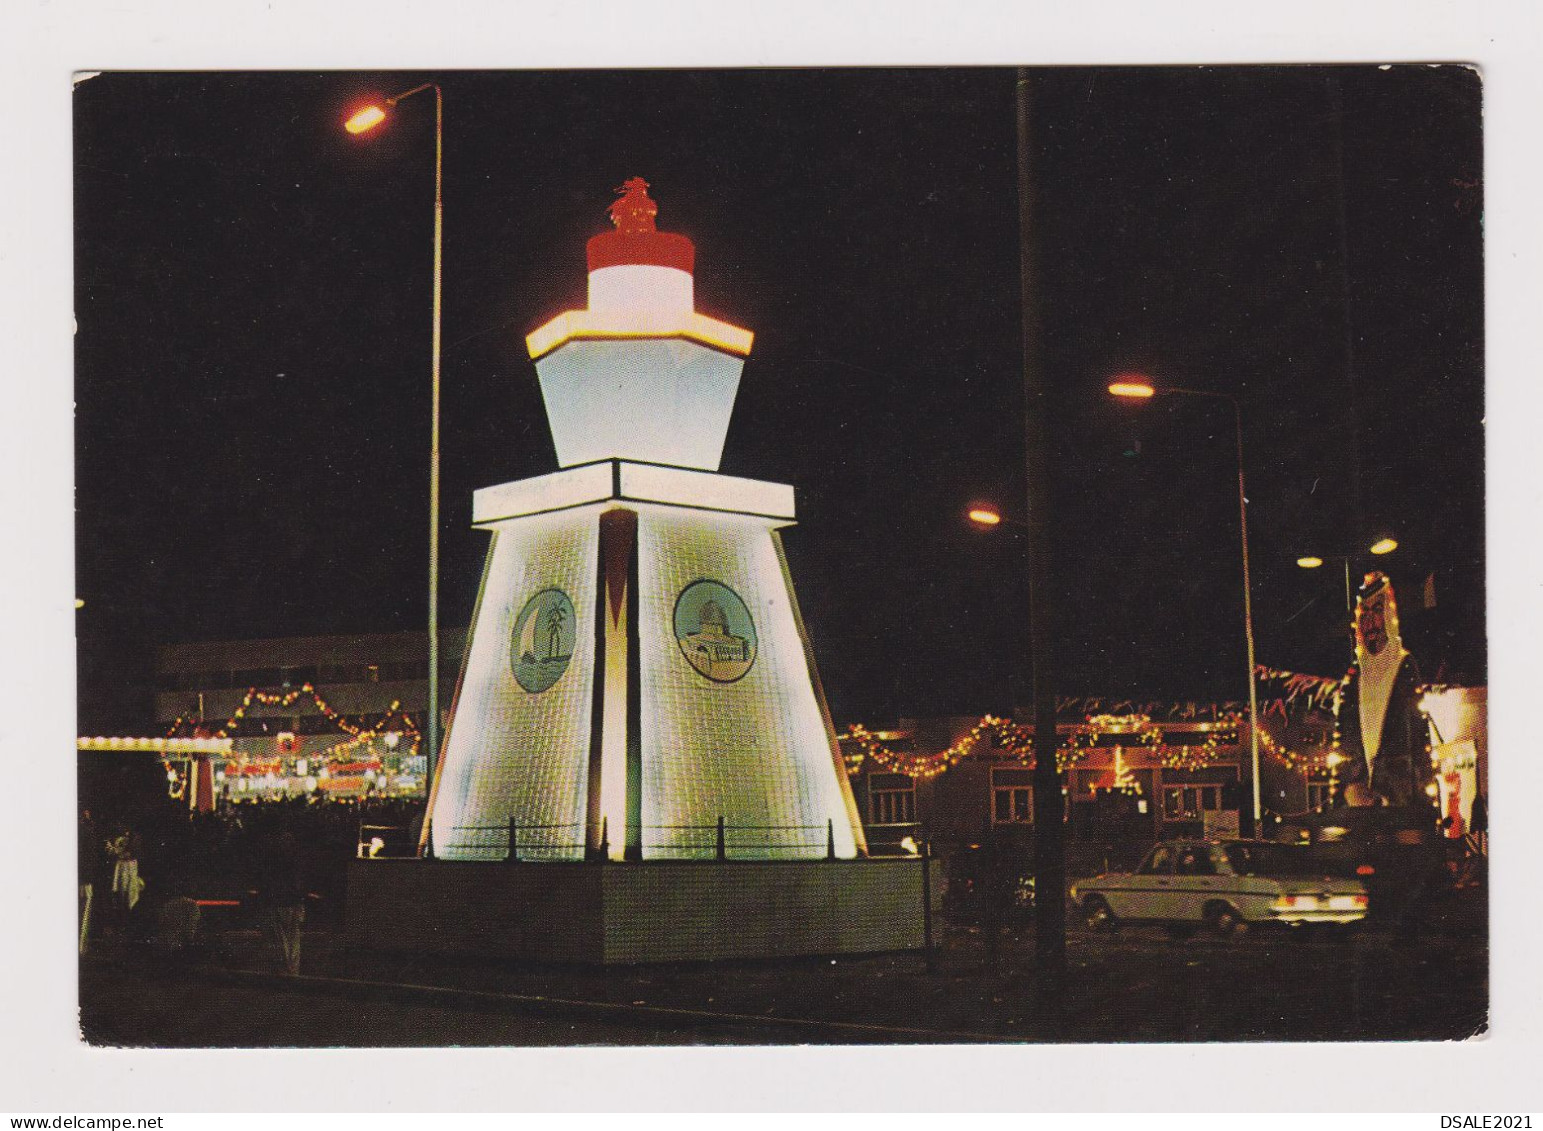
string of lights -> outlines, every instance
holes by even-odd
[[[995,742],[999,754],[1030,769],[1035,764],[1031,729],[988,713],[946,749],[928,754],[895,750],[862,724],[853,724],[843,738],[857,744],[858,750],[847,754],[845,760],[849,775],[856,775],[870,758],[883,771],[906,774],[916,780],[929,780],[938,777],[972,754],[988,734]],[[1201,744],[1165,745],[1164,731],[1143,714],[1124,716],[1096,715],[1061,737],[1057,752],[1057,770],[1063,774],[1085,760],[1090,752],[1107,736],[1130,735],[1132,745],[1155,751],[1165,768],[1189,770],[1213,764],[1223,745],[1237,742],[1237,717],[1229,717],[1208,726],[1207,736]]]
[[[381,753],[375,744],[379,742],[392,750],[404,738],[408,741],[407,753],[411,756],[419,752],[421,735],[413,718],[402,710],[400,701],[393,701],[383,716],[371,723],[356,726],[324,699],[309,682],[298,689],[267,691],[251,686],[234,712],[212,735],[217,738],[237,737],[253,705],[289,709],[305,697],[346,736],[323,749],[304,754],[306,761],[335,774],[381,769]],[[256,759],[236,749],[225,773],[239,777],[258,777],[282,773],[284,758]],[[163,765],[167,771],[170,797],[179,800],[186,796],[187,770],[162,757]],[[207,731],[207,721],[194,715],[179,715],[167,731],[168,738],[177,736],[180,730]],[[300,754],[301,748],[295,736],[286,731],[276,735],[282,752]]]

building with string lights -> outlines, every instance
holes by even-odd
[[[255,801],[307,795],[322,798],[356,798],[366,796],[423,797],[426,759],[420,748],[423,714],[427,706],[427,634],[419,632],[184,643],[163,647],[159,653],[155,707],[160,735],[173,739],[204,738],[228,741],[208,762],[207,800]],[[443,654],[449,662],[441,678],[452,683],[464,647],[465,629],[441,630]]]
[[[1141,711],[1078,713],[1058,725],[1066,811],[1071,836],[1146,845],[1166,835],[1236,836],[1249,785],[1246,724],[1235,708],[1153,705]],[[944,855],[962,843],[1031,831],[1033,819],[1033,728],[1010,719],[989,715],[978,718],[905,719],[883,730],[852,726],[842,737],[843,750],[870,841],[876,851],[924,836]],[[1303,769],[1288,782],[1265,777],[1279,792],[1279,811],[1327,803],[1328,776]]]

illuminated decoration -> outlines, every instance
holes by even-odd
[[[982,507],[969,509],[967,516],[971,521],[980,525],[989,526],[999,525],[1002,521],[1001,515],[996,511]]]
[[[77,750],[95,752],[156,753],[166,775],[168,797],[175,801],[190,800],[205,809],[204,801],[212,801],[213,776],[208,760],[213,756],[230,756],[234,745],[232,739],[200,736],[187,737],[159,736],[153,737],[83,736],[77,738]],[[194,793],[189,794],[190,783]]]
[[[1435,779],[1431,784],[1436,788],[1441,815],[1448,821],[1445,831],[1454,838],[1471,828],[1474,801],[1487,792],[1487,689],[1482,687],[1455,687],[1432,685],[1421,687],[1417,704],[1428,730],[1426,750]]]
[[[1395,680],[1408,653],[1402,644],[1397,607],[1391,584],[1384,574],[1373,572],[1366,575],[1357,600],[1355,616],[1356,662],[1359,673],[1359,701],[1362,742],[1369,776],[1375,778],[1374,767],[1382,740],[1383,730]]]
[[[169,726],[166,738],[143,741],[166,742],[169,755],[188,750],[227,758],[223,772],[238,788],[257,777],[276,790],[287,781],[284,758],[303,753],[303,757],[294,758],[295,775],[304,783],[315,769],[317,778],[326,779],[352,764],[378,771],[383,769],[375,743],[380,742],[389,752],[395,752],[405,736],[409,741],[407,757],[417,756],[421,737],[413,719],[401,710],[400,702],[393,701],[385,714],[372,723],[356,725],[335,710],[310,684],[284,691],[264,691],[252,686],[229,719],[209,736],[205,720],[181,715]],[[248,713],[254,705],[289,710],[306,697],[345,736],[324,746],[307,749],[303,738],[285,730],[275,736],[276,759],[256,759],[235,747],[235,738],[249,721]],[[192,729],[194,737],[176,737],[178,730]],[[207,751],[198,746],[174,746],[179,743],[207,745]],[[363,784],[363,778],[354,780],[353,789]],[[213,778],[208,783],[212,801]],[[173,792],[173,798],[181,798],[181,792]],[[350,787],[332,786],[336,791]],[[398,774],[399,783],[407,780]]]
[[[1477,780],[1478,753],[1475,744],[1470,738],[1460,741],[1440,744],[1432,750],[1432,759],[1437,772],[1435,784],[1439,797],[1439,812],[1444,820],[1446,836],[1453,839],[1463,837],[1471,820],[1472,808],[1478,793]]]
[[[195,754],[205,754],[229,755],[234,744],[230,738],[170,737],[139,738],[99,737],[81,737],[77,739],[77,749],[94,751],[152,752],[186,757]]]
[[[1348,760],[1335,746],[1316,754],[1305,754],[1289,749],[1262,728],[1259,735],[1261,747],[1274,761],[1297,773],[1313,774],[1334,769]]]
[[[858,752],[845,758],[848,775],[856,775],[869,758],[884,772],[902,773],[921,781],[938,777],[975,753],[981,741],[989,736],[994,742],[998,762],[1013,762],[1031,769],[1035,763],[1032,728],[1023,727],[1010,720],[987,714],[945,750],[929,753],[900,752],[886,744],[899,736],[878,734],[859,724],[852,725],[842,739],[857,744]],[[1237,742],[1237,715],[1219,722],[1195,724],[1194,728],[1207,736],[1200,744],[1165,745],[1162,728],[1152,724],[1146,715],[1100,715],[1074,726],[1058,737],[1057,770],[1063,774],[1081,763],[1104,736],[1132,736],[1136,744],[1153,752],[1164,768],[1191,770],[1215,763],[1223,744]],[[1122,759],[1124,748],[1116,747]]]
[[[526,346],[533,360],[537,360],[568,342],[579,340],[603,340],[681,338],[741,356],[748,356],[754,337],[750,332],[693,311],[666,314],[652,313],[637,318],[602,310],[566,311],[526,337]]]
[[[1131,769],[1125,762],[1123,747],[1117,745],[1114,749],[1113,762],[1113,779],[1110,788],[1115,791],[1128,794],[1140,795],[1142,791]]]
[[[657,208],[641,178],[631,179],[610,208],[614,229],[588,242],[588,309],[560,315],[528,336],[561,471],[475,492],[472,524],[493,535],[468,647],[430,803],[427,843],[435,857],[451,860],[626,861],[698,859],[769,860],[851,858],[867,850],[789,577],[779,533],[795,519],[792,488],[716,474],[752,334],[695,311],[692,241],[655,228]]]
[[[1323,558],[1312,555],[1306,555],[1297,559],[1297,564],[1300,568],[1309,569],[1314,569],[1322,567],[1324,563]]]
[[[1395,539],[1388,537],[1384,537],[1373,543],[1369,548],[1372,554],[1381,556],[1391,553],[1397,549],[1399,544]]]
[[[609,458],[717,471],[744,363],[754,338],[746,331],[696,312],[694,304],[694,248],[684,236],[657,231],[653,222],[658,210],[640,177],[624,184],[610,211],[616,230],[593,237],[588,246],[589,302],[586,310],[565,312],[530,334],[525,343],[536,368],[560,467],[573,467]]]

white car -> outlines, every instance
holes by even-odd
[[[1279,923],[1292,925],[1356,923],[1367,915],[1368,897],[1364,885],[1356,879],[1329,876],[1305,847],[1255,841],[1173,841],[1158,843],[1134,873],[1108,873],[1075,883],[1068,892],[1091,929],[1110,929],[1122,922],[1162,922],[1179,930],[1204,924],[1220,935],[1232,934],[1248,924]]]

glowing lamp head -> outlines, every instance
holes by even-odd
[[[999,512],[993,508],[986,506],[978,506],[970,509],[967,513],[967,517],[971,522],[983,527],[995,527],[1003,521]]]
[[[1394,539],[1390,537],[1383,537],[1372,544],[1369,549],[1373,555],[1385,555],[1395,551],[1398,547],[1398,542]]]
[[[1313,569],[1320,568],[1324,563],[1323,558],[1312,555],[1307,555],[1298,558],[1296,563],[1300,568],[1307,569]]]
[[[360,134],[372,129],[384,121],[387,115],[379,105],[371,104],[361,109],[345,122],[345,129],[352,134]]]
[[[1147,399],[1153,397],[1156,391],[1153,385],[1141,378],[1132,376],[1120,378],[1108,385],[1108,392],[1115,397],[1127,399]]]

